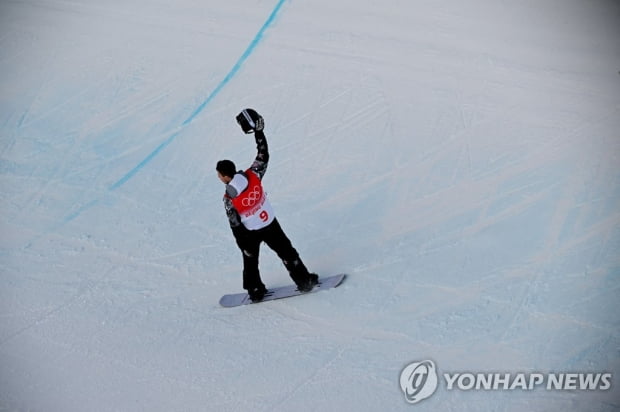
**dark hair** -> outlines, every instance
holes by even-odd
[[[228,160],[221,160],[217,162],[216,169],[221,175],[230,177],[233,178],[236,172],[236,167],[234,163],[232,161]]]

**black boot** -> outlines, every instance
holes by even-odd
[[[319,283],[318,279],[319,279],[318,275],[310,272],[306,280],[297,284],[298,288],[299,291],[304,293],[310,291]]]
[[[284,264],[289,273],[289,274],[292,279],[298,286],[306,282],[309,276],[309,272],[305,265],[298,257],[290,261],[283,261]]]
[[[263,286],[259,286],[248,290],[248,294],[250,298],[253,302],[260,302],[264,297],[267,292],[267,289]]]

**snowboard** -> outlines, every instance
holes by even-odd
[[[250,304],[259,303],[285,298],[313,293],[323,290],[333,288],[339,286],[345,278],[346,274],[339,274],[334,276],[324,277],[319,277],[319,282],[310,292],[300,292],[295,284],[279,287],[269,289],[262,300],[258,302],[253,302],[247,293],[243,293],[229,294],[222,296],[219,303],[224,307],[233,307]]]

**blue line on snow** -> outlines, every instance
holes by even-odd
[[[286,0],[279,0],[275,7],[265,22],[244,52],[224,78],[209,95],[191,114],[181,125],[183,127],[189,125],[237,74],[241,67],[254,51],[261,41],[265,32],[273,23],[282,6]],[[177,138],[181,132],[180,130],[175,132],[157,147],[153,151],[115,183],[109,186],[108,190],[113,191],[119,188],[132,178]],[[74,219],[87,209],[95,205],[98,201],[92,201],[67,217],[64,222],[68,222]]]
[[[190,124],[204,109],[236,75],[243,64],[254,51],[262,39],[264,33],[273,22],[278,12],[286,0],[279,0],[279,1],[266,21],[245,51],[225,77],[216,87],[211,93],[194,111],[182,124],[184,126]],[[178,130],[161,144],[142,161],[114,184],[110,186],[109,190],[116,190],[129,180],[140,170],[145,166],[174,140],[181,133]]]
[[[115,183],[109,187],[109,190],[116,190],[124,184],[134,176],[137,172],[143,168],[155,157],[173,141],[180,133],[180,131],[177,131],[169,137],[154,150],[144,159],[130,171],[126,174],[119,180]]]

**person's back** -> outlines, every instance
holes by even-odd
[[[257,149],[257,155],[251,166],[246,171],[237,171],[234,163],[229,160],[220,160],[216,166],[218,177],[226,186],[223,201],[229,223],[237,244],[242,252],[244,265],[243,272],[243,288],[247,290],[253,301],[261,301],[267,290],[261,279],[258,266],[260,245],[263,241],[277,253],[300,291],[308,292],[318,283],[318,275],[309,273],[294,247],[283,231],[262,186],[262,182],[269,160],[267,140],[263,131],[264,119],[253,109],[245,109],[236,118],[243,131],[247,134],[254,133]]]

